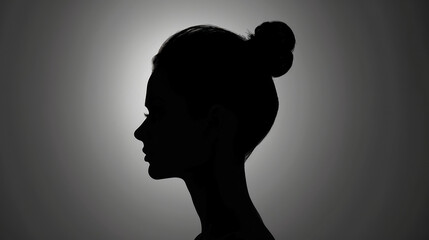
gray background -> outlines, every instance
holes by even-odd
[[[266,224],[277,239],[429,239],[429,50],[429,22],[424,1],[264,1],[27,1],[2,2],[0,6],[0,97],[1,103],[0,134],[0,239],[193,239],[200,231],[199,221],[184,183],[179,178],[156,181],[149,178],[139,142],[133,138],[133,131],[143,121],[145,88],[151,69],[150,60],[167,37],[190,25],[211,23],[244,35],[266,20],[279,20],[287,22],[295,32],[297,40],[294,65],[288,74],[275,80],[280,100],[279,115],[271,132],[250,158],[246,165],[250,193]]]

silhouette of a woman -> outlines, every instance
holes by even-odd
[[[265,22],[256,28],[254,33],[245,38],[224,29],[209,25],[193,26],[176,33],[167,40],[153,59],[153,71],[148,83],[145,104],[149,112],[146,119],[135,132],[135,137],[144,143],[145,160],[150,163],[149,174],[154,180],[175,177],[183,179],[190,193],[201,222],[202,232],[195,239],[274,239],[264,224],[250,198],[246,183],[244,163],[255,147],[259,144],[269,131],[274,122],[278,108],[278,98],[272,77],[278,77],[286,73],[292,65],[295,40],[292,30],[283,22]]]

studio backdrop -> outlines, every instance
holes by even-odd
[[[245,35],[264,21],[278,20],[287,23],[295,33],[296,41],[294,65],[287,74],[275,80],[280,105],[277,118],[271,131],[246,162],[247,181],[250,194],[266,225],[277,239],[429,239],[429,53],[427,45],[429,38],[427,12],[425,1],[165,1],[3,1],[0,6],[0,239],[125,239],[193,239],[200,231],[200,224],[185,184],[180,179],[152,180],[147,173],[148,164],[144,162],[141,143],[134,138],[133,133],[143,120],[146,85],[152,69],[151,60],[165,40],[174,33],[192,25],[211,24]]]

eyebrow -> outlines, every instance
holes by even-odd
[[[153,108],[164,104],[164,100],[162,98],[158,97],[153,97],[151,100],[151,101],[145,103],[145,107],[149,109],[149,108]]]
[[[153,56],[152,59],[152,70],[155,68],[158,62],[158,54],[157,54]]]

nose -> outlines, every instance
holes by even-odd
[[[134,135],[135,138],[141,141],[143,141],[144,135],[144,123],[146,122],[144,122],[135,130]]]

